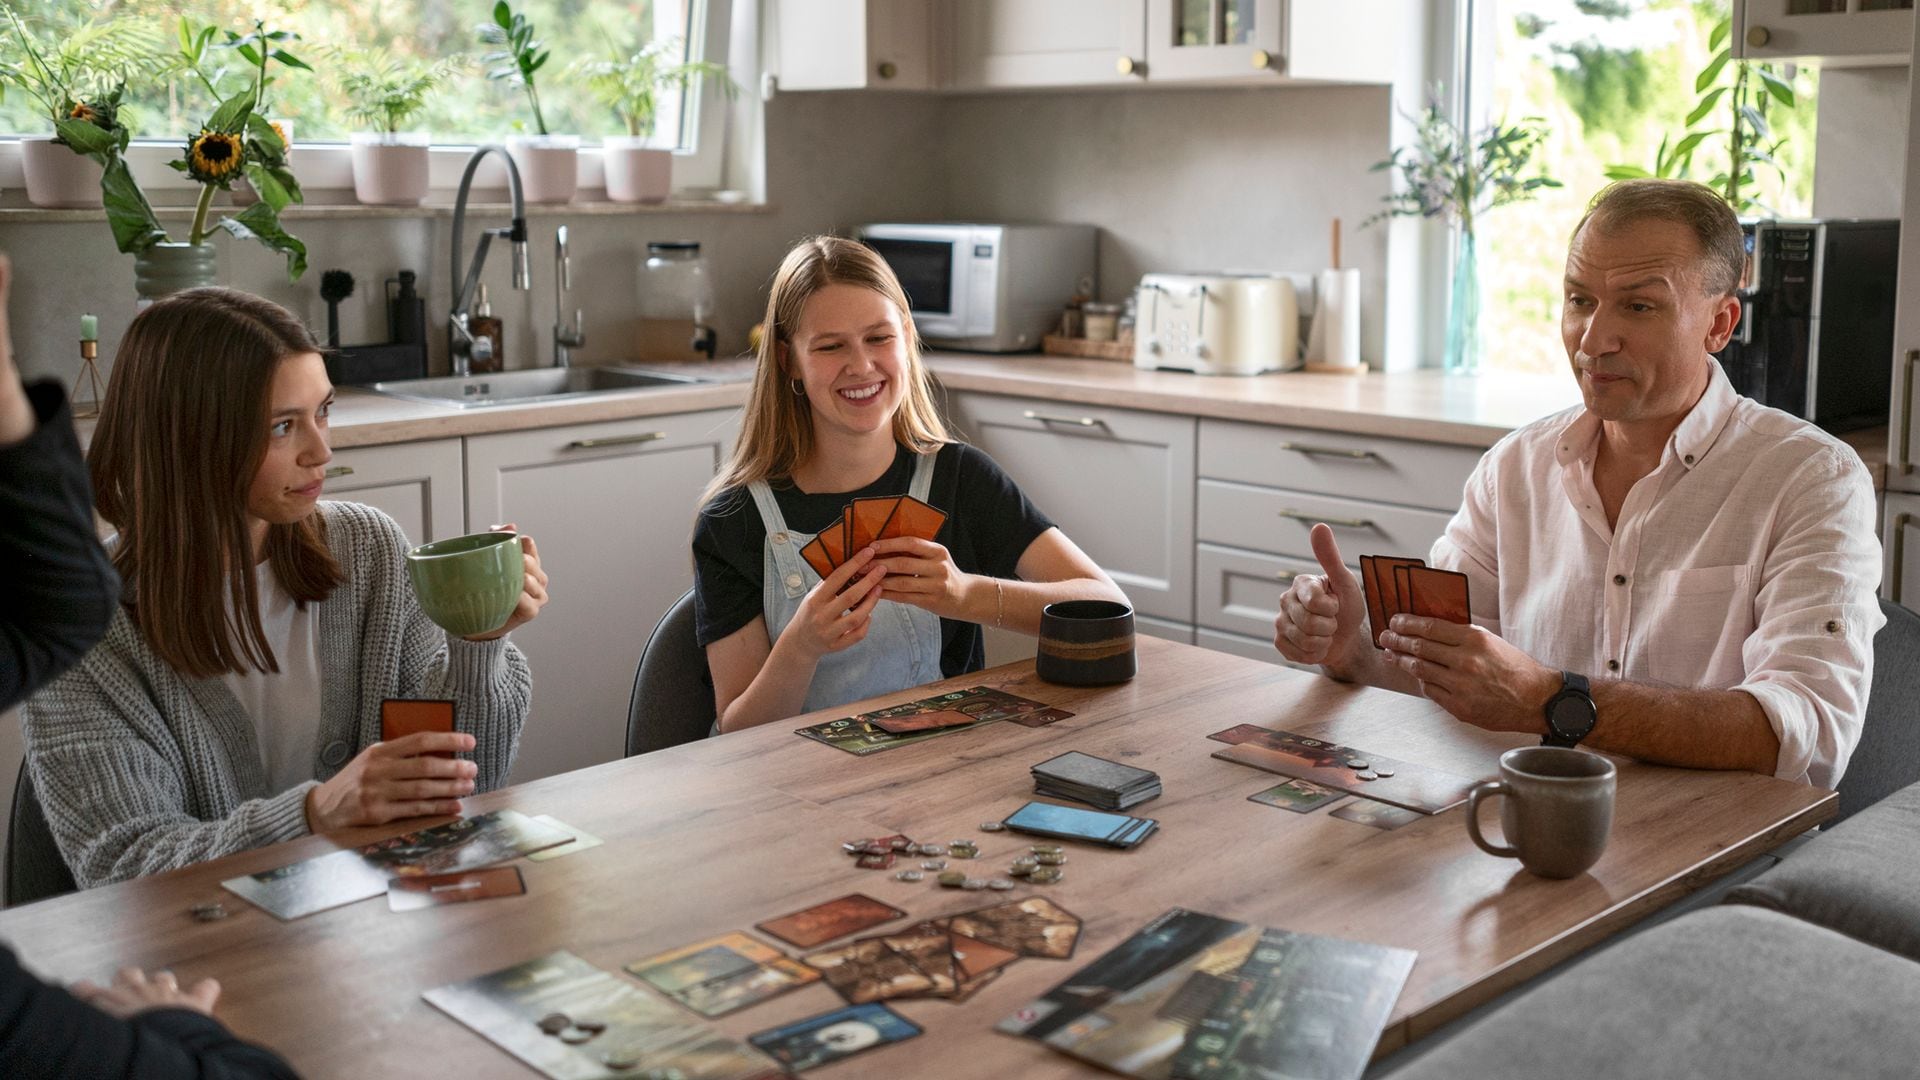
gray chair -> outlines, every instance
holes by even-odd
[[[1874,669],[1862,735],[1838,787],[1839,805],[1835,824],[1896,791],[1920,782],[1920,669],[1920,614],[1882,599],[1880,605],[1887,622],[1874,639]]]
[[[690,590],[671,606],[655,628],[643,652],[636,673],[630,704],[625,751],[627,757],[707,738],[716,717],[713,686],[704,654],[695,639],[694,593]]]
[[[23,760],[17,778],[10,818],[10,832],[5,861],[6,906],[11,907],[76,891],[77,884],[61,856],[34,790],[30,774]]]

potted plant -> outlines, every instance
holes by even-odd
[[[658,93],[675,87],[683,90],[696,78],[717,78],[730,97],[736,86],[727,76],[725,65],[704,61],[672,62],[683,46],[678,39],[660,39],[632,51],[610,43],[608,58],[580,63],[576,69],[599,104],[613,112],[625,128],[625,134],[605,137],[602,144],[608,198],[621,202],[658,203],[666,200],[671,190],[671,151],[650,146],[656,116]]]
[[[201,186],[185,242],[174,242],[158,220],[125,159],[131,131],[121,122],[108,129],[92,125],[67,125],[61,132],[81,151],[102,165],[102,190],[109,223],[119,250],[135,256],[136,289],[146,301],[186,288],[214,283],[215,253],[209,241],[214,230],[222,230],[239,239],[254,239],[286,256],[290,281],[304,273],[307,252],[302,242],[282,229],[277,216],[286,206],[303,200],[301,190],[286,161],[286,141],[257,110],[270,61],[297,64],[257,22],[255,34],[233,40],[268,44],[242,53],[253,66],[246,87],[219,103],[201,129],[187,139],[179,158],[167,164]],[[238,213],[209,221],[213,196],[244,177],[259,191],[259,201]],[[182,38],[203,53],[213,30],[195,33],[183,27]],[[204,71],[194,72],[211,88]]]
[[[1521,176],[1548,133],[1537,118],[1526,118],[1516,125],[1497,124],[1470,136],[1441,109],[1437,88],[1417,122],[1415,143],[1394,150],[1389,158],[1373,166],[1371,171],[1392,170],[1401,178],[1402,188],[1382,197],[1388,208],[1369,218],[1365,224],[1396,216],[1437,217],[1454,225],[1456,242],[1451,282],[1444,365],[1447,372],[1471,374],[1478,370],[1480,293],[1475,234],[1480,217],[1490,210],[1531,197],[1538,188],[1562,186],[1546,175]]]
[[[265,58],[276,60],[289,68],[312,71],[308,65],[285,50],[286,43],[298,40],[298,35],[288,31],[267,31],[257,21],[255,33],[244,35],[227,29],[222,43],[213,46],[214,26],[197,27],[185,16],[179,22],[179,51],[173,63],[196,78],[215,101],[225,100],[221,86],[232,72],[223,64],[209,71],[211,48],[233,53],[240,58],[239,76],[250,81]],[[281,143],[271,163],[265,146],[252,147],[252,161],[284,167],[292,146],[292,125],[290,120],[271,118],[267,101],[275,76],[270,70],[263,78],[253,113],[264,118]],[[249,176],[241,176],[227,188],[232,204],[242,207],[251,206],[261,199]]]
[[[127,77],[162,70],[151,22],[123,16],[109,23],[80,26],[52,48],[36,43],[24,21],[10,6],[4,10],[12,29],[0,67],[0,82],[23,90],[47,116],[52,134],[21,137],[27,196],[33,205],[44,208],[98,208],[102,206],[101,164],[81,152],[67,129],[74,128],[83,142],[91,136],[78,128],[89,127],[100,133],[111,132],[119,121],[122,88]]]
[[[478,27],[481,42],[498,47],[482,56],[482,62],[491,65],[486,73],[488,80],[505,82],[522,87],[532,111],[536,134],[510,136],[506,145],[520,173],[524,200],[530,203],[566,203],[573,199],[578,184],[578,135],[554,135],[548,130],[538,97],[535,75],[549,60],[549,53],[535,37],[535,27],[522,15],[513,12],[506,0],[498,0],[493,10],[493,22]]]
[[[356,197],[362,204],[408,206],[421,204],[429,192],[429,133],[405,130],[406,125],[425,108],[427,97],[441,85],[448,71],[444,65],[430,65],[396,57],[381,49],[346,51],[339,58],[348,72],[339,79],[339,87],[348,104],[348,116],[372,129],[351,134],[352,167]]]

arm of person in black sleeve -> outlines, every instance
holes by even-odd
[[[0,566],[7,568],[0,576],[0,709],[7,708],[72,665],[102,636],[112,616],[119,595],[119,581],[95,536],[90,485],[63,393],[54,382],[24,388],[18,380],[7,335],[5,307],[10,270],[0,257]]]
[[[140,1011],[123,1020],[54,985],[45,984],[20,967],[12,951],[0,946],[0,1076],[84,1080],[275,1080],[298,1075],[283,1060],[269,1051],[237,1039],[217,1021],[193,1008],[176,1004]],[[190,996],[174,988],[169,992],[148,987],[144,999],[118,987],[100,992],[102,1002],[123,1009],[140,1000],[187,1002]],[[209,1006],[212,993],[195,988]]]

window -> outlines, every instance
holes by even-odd
[[[344,174],[315,149],[343,142],[362,126],[351,119],[336,83],[354,49],[379,48],[400,59],[447,65],[447,78],[408,128],[432,132],[436,146],[462,147],[536,130],[526,95],[518,85],[487,80],[480,56],[494,48],[478,38],[478,26],[491,20],[492,0],[337,0],[324,4],[290,0],[124,0],[114,6],[114,22],[142,21],[157,51],[171,56],[178,48],[176,33],[182,14],[195,23],[246,32],[255,18],[300,37],[284,47],[314,68],[312,72],[272,66],[267,115],[287,123],[297,148],[295,170],[305,178],[311,162],[321,166],[309,186]],[[604,136],[628,133],[616,116],[593,99],[575,65],[631,54],[650,41],[674,42],[670,62],[702,59],[725,63],[729,0],[598,0],[590,4],[558,0],[515,0],[513,9],[531,20],[551,57],[535,77],[542,113],[551,132],[578,135],[588,147]],[[718,91],[712,82],[696,81],[685,95],[670,87],[658,97],[652,141],[682,156],[675,173],[717,187],[722,138],[719,109],[701,109],[701,97]],[[212,112],[214,96],[196,78],[178,72],[166,78],[138,79],[130,83],[126,101],[136,140],[174,146]],[[41,40],[57,39],[96,16],[97,0],[39,0],[19,7]],[[0,103],[0,131],[43,135],[48,124],[29,95],[10,93]],[[229,50],[212,49],[205,67],[229,72],[215,83],[225,95],[241,86],[243,61]],[[143,162],[135,162],[143,182],[167,180]]]
[[[1729,14],[1730,3],[1695,0],[1475,0],[1473,31],[1476,125],[1538,117],[1551,132],[1542,149],[1546,172],[1565,186],[1488,214],[1480,223],[1483,301],[1483,370],[1561,372],[1567,363],[1558,328],[1566,243],[1588,200],[1608,182],[1607,168],[1622,164],[1652,169],[1663,139],[1677,143],[1697,102],[1696,80],[1717,50],[1708,50],[1711,29]],[[1806,216],[1811,206],[1817,74],[1784,70],[1798,101],[1790,110],[1772,102],[1767,117],[1782,144],[1777,155],[1781,170],[1757,169],[1759,215]],[[1721,95],[1711,113],[1691,130],[1715,132],[1700,143],[1686,176],[1704,182],[1726,169],[1729,95]],[[1711,82],[1728,86],[1734,77],[1731,63]]]

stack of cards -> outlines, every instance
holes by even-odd
[[[1037,794],[1082,802],[1106,810],[1119,811],[1161,795],[1161,780],[1155,772],[1072,751],[1055,757],[1031,767]]]
[[[933,541],[946,520],[946,513],[910,496],[855,499],[844,508],[840,520],[824,529],[802,548],[800,554],[821,578],[825,578],[855,554],[877,540],[907,537]]]
[[[1002,821],[1006,828],[1030,834],[1063,839],[1083,840],[1123,849],[1132,849],[1157,831],[1158,823],[1155,819],[1084,810],[1035,801],[1029,802]]]
[[[887,1000],[931,997],[960,1002],[997,977],[1006,966],[1025,955],[1061,959],[1071,957],[1080,932],[1080,919],[1045,898],[1031,897],[911,926],[891,933],[866,937],[801,958],[850,1003],[857,1005]],[[775,922],[807,916],[813,909]],[[821,907],[841,905],[844,899]]]
[[[1368,555],[1360,558],[1363,586],[1373,642],[1379,648],[1381,634],[1387,629],[1390,620],[1396,613],[1429,616],[1464,625],[1470,624],[1471,614],[1468,578],[1462,573],[1428,568],[1422,560]]]

